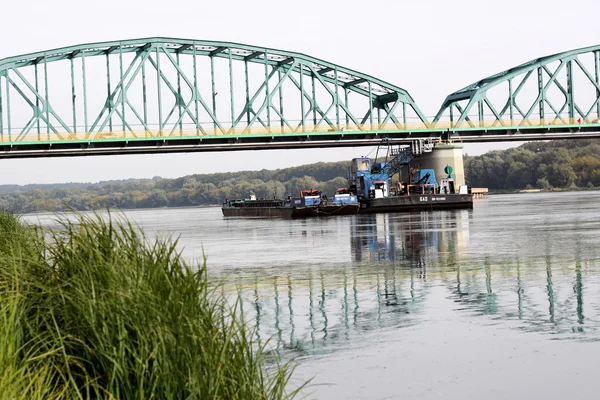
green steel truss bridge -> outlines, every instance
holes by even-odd
[[[422,138],[468,142],[600,137],[600,46],[589,47],[540,58],[476,82],[448,96],[435,116],[428,119],[406,90],[368,75],[303,54],[234,43],[163,38],[148,38],[80,45],[7,58],[0,60],[0,158],[9,158],[202,151],[248,150],[372,145],[387,137],[405,143]]]

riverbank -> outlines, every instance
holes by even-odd
[[[252,338],[253,328],[239,317],[239,303],[230,306],[207,279],[206,263],[194,267],[181,258],[176,241],[165,239],[149,240],[141,231],[126,220],[80,215],[73,221],[62,220],[60,230],[48,230],[27,225],[12,215],[0,213],[0,356],[2,399],[19,399],[158,398],[162,399],[201,398],[247,399],[252,398],[279,399],[294,397],[295,392],[286,388],[293,370],[292,364],[281,364]]]

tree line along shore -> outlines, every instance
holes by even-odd
[[[340,162],[324,162],[283,169],[190,175],[174,179],[135,179],[94,183],[74,183],[47,185],[0,185],[0,210],[23,213],[44,211],[89,210],[108,208],[124,209],[213,205],[221,204],[224,199],[243,198],[253,194],[260,198],[282,198],[288,195],[297,195],[301,189],[313,188],[332,195],[337,188],[347,186],[348,161]],[[507,150],[493,151],[477,156],[464,155],[466,181],[470,186],[489,188],[490,192],[500,192],[539,189],[543,190],[600,188],[600,139],[572,139],[543,142],[531,142]]]

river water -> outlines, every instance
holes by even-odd
[[[286,359],[294,357],[298,364],[292,385],[313,378],[303,393],[308,399],[456,399],[471,398],[500,399],[533,398],[557,399],[572,398],[597,399],[600,392],[600,192],[504,194],[476,201],[473,210],[346,216],[324,219],[292,220],[224,219],[219,208],[191,208],[126,211],[125,215],[154,236],[177,235],[185,258],[197,263],[206,255],[210,275],[223,281],[226,294],[242,293],[245,317],[257,324],[257,337],[266,341]],[[52,226],[53,216],[28,215],[27,220]]]

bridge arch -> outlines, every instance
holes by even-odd
[[[453,127],[513,126],[539,126],[557,124],[597,123],[600,117],[600,44],[559,53],[535,59],[478,81],[447,96],[435,117],[434,122],[449,119]]]
[[[400,128],[410,120],[424,123],[428,121],[406,90],[363,73],[299,53],[234,43],[156,37],[152,38],[85,44],[0,59],[0,136],[7,142],[39,140],[89,139],[121,134],[132,138],[155,136],[203,136],[254,133],[272,133],[359,130],[372,130],[387,124]]]

